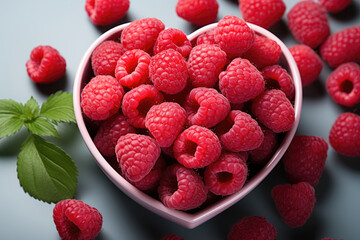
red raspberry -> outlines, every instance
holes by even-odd
[[[243,186],[247,178],[248,170],[245,159],[243,159],[241,155],[236,153],[223,153],[218,160],[212,163],[205,168],[204,177],[205,184],[210,191],[215,194],[224,196],[232,194],[240,190]]]
[[[256,120],[255,120],[248,114],[239,110],[232,110],[224,121],[217,125],[216,131],[223,146],[226,149],[233,152],[246,151],[254,149],[260,146],[263,140],[264,136],[262,131]]]
[[[252,113],[255,115],[259,122],[276,133],[288,131],[291,129],[295,120],[295,114],[294,109],[291,103],[282,90],[273,89],[271,90],[267,90],[263,93],[253,100],[251,107]]]
[[[244,58],[248,59],[251,63],[259,69],[261,69],[267,66],[273,65],[277,63],[280,57],[281,53],[281,49],[277,42],[271,39],[260,36],[256,34],[255,33],[255,37],[254,42],[250,49],[243,55],[243,59]]]
[[[210,130],[206,128],[199,126],[194,125],[188,128],[181,133],[180,134],[175,141],[173,146],[174,156],[180,164],[188,168],[200,168],[204,167],[217,160],[221,153],[221,145],[219,140],[217,136]]]
[[[235,16],[226,16],[219,21],[215,30],[214,37],[215,41],[221,48],[223,50],[227,53],[228,58],[233,58],[238,57],[245,53],[253,45],[255,35],[253,30],[247,25],[245,21]]]
[[[74,239],[83,240],[94,239],[99,233],[101,231],[103,220],[101,213],[95,208],[88,205],[80,200],[71,199],[67,199],[61,201],[56,204],[53,210],[53,219],[57,230],[61,238],[65,240],[70,240]]]
[[[166,235],[159,240],[184,240],[184,239],[174,234],[168,234]]]
[[[28,75],[32,80],[36,83],[46,84],[54,82],[58,80],[64,76],[66,71],[66,62],[64,58],[60,54],[57,50],[50,46],[37,46],[31,51],[30,58],[26,63],[26,67]]]
[[[148,136],[137,134],[129,133],[119,138],[115,148],[117,160],[121,169],[121,171],[125,178],[133,182],[139,181],[145,177],[153,168],[156,162],[160,155],[161,151],[160,147],[154,139]]]
[[[196,40],[196,45],[207,44],[215,44],[214,33],[215,35],[215,29],[216,28],[212,29],[204,33],[199,36],[198,37]]]
[[[327,157],[328,144],[324,139],[320,137],[312,136],[296,135],[293,139],[283,158],[284,167],[287,177],[290,181],[294,183],[303,182],[307,182],[314,186],[317,185],[322,173],[325,166],[325,162]]]
[[[219,75],[222,70],[227,62],[226,53],[222,51],[220,47],[214,45],[206,44],[201,44],[193,48],[190,54],[188,61],[188,66],[189,76],[193,87],[214,87],[218,81]]]
[[[319,3],[323,6],[324,6],[327,11],[332,13],[336,13],[341,11],[347,7],[353,1],[351,0],[319,0]]]
[[[251,239],[264,240],[276,240],[276,230],[274,226],[269,223],[265,217],[259,216],[251,216],[249,217],[245,217],[236,223],[232,226],[230,231],[227,236],[227,240],[247,240]]]
[[[346,28],[333,34],[324,42],[320,48],[320,54],[324,61],[328,63],[332,67],[334,68],[338,66],[343,63],[350,62],[360,62],[360,26],[355,26],[353,27]]]
[[[327,91],[334,101],[342,105],[349,107],[353,106],[360,103],[360,67],[358,64],[351,62],[345,63],[339,66],[331,73],[326,82],[326,87]]]
[[[322,70],[323,66],[322,61],[317,53],[312,49],[306,45],[300,44],[299,45],[295,45],[289,48],[289,50],[293,57],[298,67],[301,78],[302,86],[305,87],[309,85],[316,80],[319,76]]]
[[[306,182],[299,182],[301,183],[293,184],[277,185],[272,189],[271,194],[277,209],[283,221],[291,227],[299,227],[305,224],[305,223],[311,215],[314,206],[316,201],[315,195],[315,191],[312,185]]]
[[[114,23],[123,18],[127,12],[129,8],[130,4],[130,0],[86,0],[85,9],[92,22],[96,25],[109,25]]]
[[[283,0],[239,0],[239,6],[242,16],[246,22],[252,23],[267,29],[272,26],[281,19],[286,9],[286,5],[284,4]]]
[[[351,157],[355,157],[360,156],[360,116],[349,112],[341,113],[337,118],[333,124],[330,131],[329,137],[329,141],[334,150],[338,153],[347,156]]]
[[[127,121],[125,117],[122,114],[118,113],[103,122],[102,122],[94,138],[94,143],[103,156],[111,156],[115,155],[115,146],[119,137],[124,135],[128,133],[132,133],[136,131]]]
[[[143,18],[134,21],[129,24],[123,31],[121,35],[121,42],[125,49],[129,50],[134,49],[140,49],[149,52],[152,50],[158,36],[161,31],[165,29],[165,25],[161,20],[154,18]]]
[[[288,21],[288,25],[292,33],[298,42],[305,44],[312,48],[316,48],[326,40],[330,33],[330,29],[325,8],[318,3],[312,0],[304,0],[295,4],[287,14]]]
[[[145,118],[147,113],[152,106],[159,104],[163,102],[163,96],[154,86],[150,85],[141,85],[131,90],[125,94],[122,103],[122,110],[124,115],[128,118],[128,122],[133,126],[137,128],[145,128]]]
[[[150,63],[149,67],[149,71],[150,79],[154,85],[159,90],[166,93],[171,94],[175,94],[180,92],[186,87],[188,75],[187,64],[185,59],[179,52],[172,49],[168,49],[159,53],[152,57]]]
[[[145,125],[152,135],[157,141],[160,147],[170,147],[173,143],[182,130],[185,123],[186,117],[186,113],[184,109],[178,104],[173,102],[165,102],[158,105],[151,107],[146,116],[145,121]]]
[[[176,12],[179,17],[189,22],[198,26],[203,26],[215,22],[217,17],[218,11],[219,6],[216,0],[178,0],[176,7]]]
[[[220,122],[225,119],[228,114],[230,110],[230,105],[228,100],[222,95],[214,89],[210,88],[199,87],[192,89],[188,96],[186,98],[184,105],[184,107],[187,113],[187,121],[189,125],[196,125],[203,126],[209,128],[213,127]]]
[[[134,50],[129,50],[124,53],[118,60],[116,64],[115,73],[116,78],[122,86],[129,88],[133,88],[138,86],[147,82],[149,78],[149,69],[150,59],[151,59],[150,55],[142,50],[138,49],[132,49]]]
[[[228,98],[231,103],[243,103],[254,98],[264,91],[265,83],[262,75],[257,68],[253,65],[246,59],[236,58],[228,65],[226,70],[220,73],[219,78],[219,87],[221,92],[224,96]]]
[[[279,143],[278,144],[278,139],[276,134],[271,130],[267,128],[262,126],[262,129],[264,137],[262,142],[260,146],[258,148],[248,151],[249,159],[250,162],[259,165],[265,165],[270,159],[276,150]]]
[[[124,91],[122,87],[114,77],[107,75],[98,75],[90,80],[87,84],[82,91],[81,96],[81,106],[85,115],[93,120],[104,120],[108,118],[117,113],[120,107]]]
[[[288,72],[283,68],[279,65],[272,65],[274,66],[269,66],[265,67],[262,71],[262,74],[264,78],[266,86],[266,89],[279,89],[283,91],[287,97],[288,99],[292,100],[294,97],[295,91],[295,87],[292,79]]]
[[[115,68],[118,60],[122,55],[125,51],[123,47],[120,43],[110,40],[109,40],[100,44],[93,52],[91,56],[91,62],[93,71],[95,75],[108,75],[115,76]]]
[[[171,49],[173,49],[177,51],[185,58],[187,58],[190,53],[192,46],[189,40],[184,32],[178,29],[172,28],[168,28],[160,32],[154,46],[154,54],[157,54],[164,50]]]
[[[166,169],[160,181],[158,189],[159,197],[165,206],[173,209],[184,210],[188,210],[196,208],[206,201],[208,191],[202,179],[194,170],[186,168],[178,164],[173,164]]]

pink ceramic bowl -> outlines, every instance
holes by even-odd
[[[194,228],[222,212],[237,202],[244,197],[257,186],[270,173],[280,160],[288,147],[295,134],[300,118],[302,99],[302,89],[300,76],[295,62],[288,49],[281,40],[268,31],[258,26],[251,24],[247,24],[258,34],[274,40],[279,44],[282,50],[282,54],[280,60],[280,65],[287,69],[293,80],[295,85],[295,97],[294,101],[295,117],[295,121],[291,130],[287,132],[278,149],[268,163],[254,176],[250,178],[241,190],[234,194],[226,197],[205,208],[194,213],[189,213],[172,209],[166,207],[158,200],[139,190],[124,179],[101,154],[96,147],[90,135],[89,130],[81,110],[80,101],[81,90],[90,79],[92,75],[91,62],[90,64],[91,55],[95,48],[105,40],[116,39],[120,36],[121,32],[128,24],[128,23],[116,27],[102,34],[99,38],[95,40],[85,53],[81,61],[76,74],[73,90],[73,97],[74,109],[78,127],[86,145],[103,171],[117,187],[135,201],[144,207],[163,217],[187,228]],[[190,41],[195,39],[200,35],[205,32],[216,27],[216,23],[208,25],[197,30],[188,36]]]

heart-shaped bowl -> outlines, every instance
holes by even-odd
[[[96,147],[91,136],[91,125],[83,114],[81,107],[81,91],[93,76],[91,64],[91,55],[95,48],[104,41],[109,40],[119,39],[123,29],[127,27],[129,23],[126,23],[113,28],[104,33],[95,40],[87,50],[83,56],[77,70],[73,88],[73,101],[75,114],[79,130],[86,145],[102,170],[107,176],[118,188],[132,199],[144,207],[163,217],[187,228],[194,228],[227,209],[244,197],[263,181],[266,176],[271,172],[278,163],[286,151],[294,136],[299,123],[302,103],[302,87],[299,72],[296,64],[290,52],[283,42],[272,33],[258,26],[248,23],[249,26],[258,34],[276,41],[281,48],[282,52],[279,63],[282,67],[286,69],[293,79],[295,87],[295,97],[293,102],[295,113],[295,121],[291,129],[284,135],[278,148],[266,165],[259,169],[257,173],[249,178],[241,190],[235,193],[226,197],[222,198],[208,206],[195,211],[187,212],[171,209],[163,205],[161,201],[136,188],[121,176],[112,162],[105,159]],[[188,35],[188,39],[193,42],[202,34],[216,27],[217,22],[203,27]]]

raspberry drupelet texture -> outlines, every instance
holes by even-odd
[[[272,26],[281,19],[286,9],[286,6],[283,0],[239,0],[239,6],[242,16],[246,22],[252,23],[267,29]]]
[[[289,50],[293,57],[298,67],[301,78],[302,86],[305,87],[317,80],[322,70],[323,66],[322,61],[320,57],[313,49],[306,45],[302,44],[298,44],[293,46],[289,48]]]
[[[125,178],[133,182],[137,182],[144,178],[153,168],[156,162],[160,155],[161,151],[160,147],[154,139],[148,136],[133,133],[129,133],[119,138],[115,148],[117,160],[121,169],[121,171]]]
[[[166,235],[159,240],[184,240],[184,239],[174,234],[168,234]]]
[[[94,138],[94,143],[102,155],[107,156],[115,156],[115,146],[119,137],[127,134],[128,133],[132,133],[136,131],[127,121],[124,115],[120,113],[116,113],[116,114],[106,120],[102,122]]]
[[[360,62],[360,26],[352,26],[354,27],[349,27],[339,31],[329,36],[324,43],[320,46],[320,54],[323,60],[330,66],[334,68],[344,63],[349,62]]]
[[[250,217],[245,217],[236,223],[232,226],[230,231],[227,236],[227,240],[247,240],[251,239],[264,240],[276,240],[276,230],[274,226],[270,223],[268,221],[265,217],[259,216],[248,216]]]
[[[326,82],[326,87],[327,91],[334,101],[344,106],[351,107],[359,103],[360,103],[360,66],[356,63],[351,62],[345,63],[339,66],[331,73]]]
[[[205,168],[204,176],[204,180],[205,184],[210,191],[215,194],[224,196],[232,194],[240,190],[243,186],[247,178],[248,170],[245,160],[241,154],[233,153],[224,153],[220,155],[219,159],[211,164]]]
[[[64,76],[66,71],[66,62],[64,58],[60,55],[59,51],[54,48],[50,46],[40,46],[42,45],[36,47],[32,50],[30,54],[30,59],[26,63],[26,68],[28,75],[32,80],[33,82],[43,84],[48,84],[54,82],[58,80]]]
[[[352,1],[353,0],[319,0],[319,3],[323,6],[324,6],[327,11],[331,13],[336,13],[341,11],[345,9]]]
[[[306,182],[299,182],[301,183],[293,184],[277,185],[272,189],[271,194],[276,207],[283,221],[288,225],[293,228],[302,226],[308,220],[312,213],[316,200],[315,195],[315,191],[312,185]]]
[[[210,130],[206,128],[199,126],[194,125],[181,132],[175,141],[173,147],[174,156],[180,164],[188,168],[201,168],[206,166],[210,164],[218,159],[221,153],[221,145],[219,140],[217,136]]]
[[[194,47],[191,52],[188,61],[188,70],[191,83],[193,87],[214,87],[218,81],[219,75],[225,66],[227,62],[226,53],[219,47],[215,45],[206,44],[202,44]]]
[[[246,59],[236,58],[227,66],[226,70],[220,73],[219,78],[219,88],[222,94],[232,103],[243,103],[254,98],[260,94],[264,91],[265,85],[264,79],[260,71]]]
[[[213,88],[208,88],[200,87],[192,89],[186,98],[184,105],[184,107],[187,113],[187,121],[188,125],[197,125],[209,128],[213,127],[220,122],[225,119],[228,114],[230,110],[230,104],[228,100],[221,94]]]
[[[178,0],[175,9],[178,16],[183,19],[193,24],[199,26],[203,26],[215,22],[217,17],[219,5],[218,6],[217,0]]]
[[[262,130],[264,135],[264,139],[259,147],[253,150],[248,151],[249,158],[249,162],[259,165],[265,165],[270,159],[276,150],[279,143],[278,141],[277,134],[276,134],[271,130],[267,128],[262,126]]]
[[[112,24],[123,18],[127,12],[129,8],[130,4],[130,0],[86,0],[85,5],[85,9],[91,21],[96,25],[103,26]]]
[[[173,49],[177,51],[185,58],[187,58],[190,53],[192,46],[189,40],[184,32],[178,29],[174,28],[167,28],[160,32],[155,43],[153,51],[155,55],[159,53],[164,50],[171,49]]]
[[[161,147],[170,147],[183,129],[186,119],[186,112],[179,104],[172,102],[165,102],[158,105],[152,106],[148,112],[145,119],[145,127],[149,130],[151,134],[156,140]]]
[[[283,68],[279,65],[271,65],[273,66],[268,66],[263,69],[262,72],[263,77],[264,77],[266,89],[279,89],[283,91],[287,97],[287,98],[291,100],[294,98],[295,92],[295,87],[292,79],[287,70]]]
[[[122,103],[122,109],[123,113],[127,118],[129,123],[136,128],[145,128],[145,118],[147,113],[152,106],[159,104],[163,102],[163,95],[155,87],[151,85],[143,84],[131,90],[125,94]]]
[[[115,71],[115,76],[121,85],[128,88],[134,88],[149,81],[149,66],[151,58],[149,54],[142,50],[138,49],[132,49],[134,50],[129,50],[124,53],[117,61]]]
[[[80,200],[70,199],[66,199],[57,203],[53,209],[53,218],[55,225],[60,237],[65,240],[74,240],[72,239],[83,240],[94,239],[99,233],[101,231],[103,220],[101,213],[95,208],[88,205]]]
[[[327,16],[325,8],[318,3],[312,0],[306,0],[296,3],[287,14],[288,25],[293,35],[299,43],[305,44],[312,48],[316,48],[324,42],[330,34],[330,30]]]
[[[215,28],[211,29],[204,33],[199,36],[198,37],[196,40],[196,45],[207,44],[215,44],[214,33],[215,35]]]
[[[225,16],[223,19],[219,20],[214,34],[215,43],[219,45],[221,49],[225,51],[227,55],[230,59],[237,57],[239,57],[243,54],[248,50],[249,50],[252,45],[254,41],[255,35],[254,31],[247,25],[245,21],[235,16]]]
[[[86,116],[93,120],[104,120],[110,117],[119,111],[120,106],[124,91],[122,87],[115,78],[109,75],[98,75],[91,79],[87,84],[82,91],[81,96],[81,106],[83,111]]]
[[[360,116],[356,114],[348,112],[340,114],[336,119],[331,128],[329,135],[329,141],[334,150],[338,153],[347,156],[352,157],[356,157],[360,156]]]
[[[303,182],[307,182],[314,186],[317,185],[324,169],[327,156],[328,144],[323,138],[314,136],[300,135],[296,135],[293,139],[283,158],[283,165],[288,179],[293,183]]]
[[[166,169],[161,179],[159,184],[158,191],[159,197],[165,206],[171,208],[181,210],[188,210],[193,209],[198,207],[206,201],[208,190],[205,185],[201,177],[193,170],[185,167],[178,164],[173,164]]]
[[[288,131],[291,129],[295,120],[295,114],[294,109],[291,103],[284,93],[280,90],[276,89],[267,90],[263,93],[253,100],[251,107],[252,112],[255,116],[258,121],[266,127],[277,133]]]
[[[175,94],[180,92],[186,87],[188,76],[187,64],[185,58],[177,51],[173,49],[168,49],[159,53],[152,57],[150,62],[149,69],[149,75],[151,81],[157,89],[165,93],[170,94]]]

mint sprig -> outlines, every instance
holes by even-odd
[[[49,203],[54,202],[54,203],[67,198],[73,198],[76,192],[78,171],[74,162],[61,148],[52,143],[47,142],[42,136],[60,137],[55,127],[59,123],[76,123],[72,101],[72,94],[70,93],[59,91],[48,98],[40,107],[36,100],[32,97],[24,104],[22,104],[10,99],[0,99],[0,139],[14,134],[24,126],[28,129],[29,133],[28,137],[22,145],[18,156],[17,167],[18,179],[25,192],[35,198]]]

